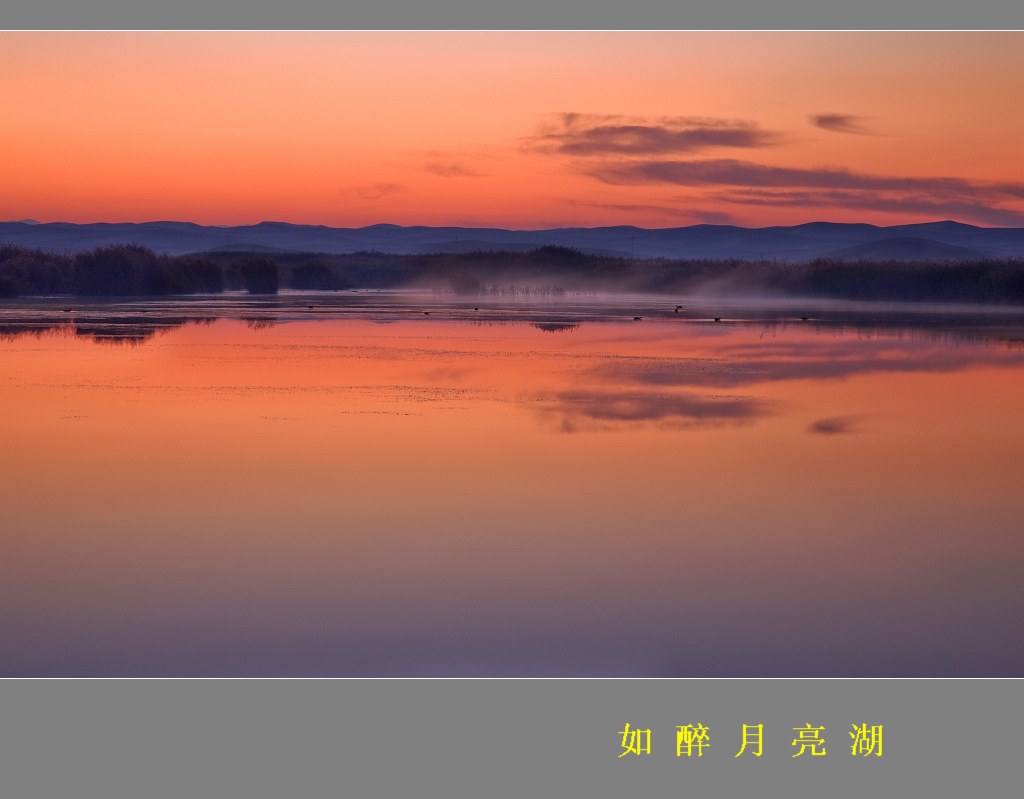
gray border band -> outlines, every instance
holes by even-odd
[[[478,0],[385,0],[357,3],[326,0],[181,0],[171,3],[141,3],[136,0],[41,0],[4,9],[0,24],[6,29],[348,29],[383,29],[470,30],[474,29],[643,30],[653,29],[716,30],[826,30],[831,29],[956,30],[1021,29],[1024,25],[1024,4],[1010,0],[861,0],[855,3],[814,0],[724,0],[700,3],[689,0],[523,0],[512,2],[482,2]]]

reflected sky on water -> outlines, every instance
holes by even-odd
[[[111,303],[62,298],[0,305],[0,469],[0,674],[13,675],[987,676],[1024,674],[1023,477],[1024,316],[1011,310],[699,301],[595,297],[503,300],[363,292]]]

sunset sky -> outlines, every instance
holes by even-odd
[[[0,33],[0,153],[0,220],[95,222],[174,220],[230,225],[269,220],[351,227],[380,223],[533,228],[626,224],[669,228],[705,222],[758,226],[823,221],[893,224],[949,219],[986,226],[1024,227],[1024,33],[220,33],[7,33]]]

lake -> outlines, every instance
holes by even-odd
[[[537,294],[525,291],[473,298],[433,293],[362,291],[110,302],[55,298],[0,303],[0,674],[7,676],[223,675],[352,676],[1024,676],[1024,310]]]

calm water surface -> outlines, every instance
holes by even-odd
[[[707,305],[643,298],[454,299],[431,295],[362,293],[128,303],[47,300],[0,305],[0,675],[263,675],[1024,676],[1024,316],[1010,312],[858,306]]]

